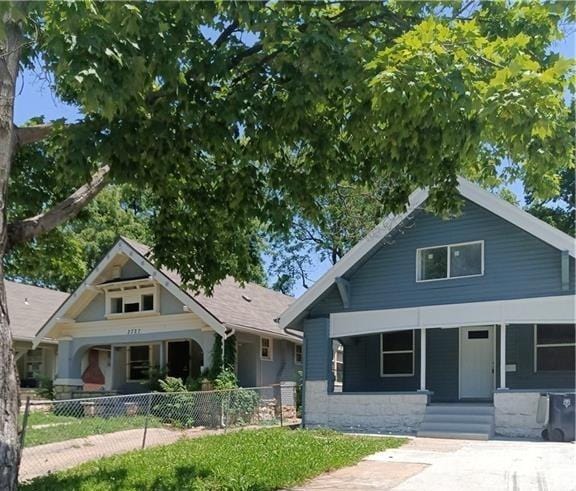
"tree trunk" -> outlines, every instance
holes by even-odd
[[[7,216],[6,203],[8,182],[16,139],[15,127],[13,121],[15,91],[22,40],[21,31],[8,17],[7,12],[2,19],[5,31],[4,39],[0,38],[0,490],[6,491],[16,490],[20,457],[20,450],[18,428],[19,396],[19,386],[8,314],[4,283],[3,260],[7,238]]]

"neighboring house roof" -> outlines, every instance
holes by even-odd
[[[304,316],[308,308],[340,278],[348,272],[358,263],[372,251],[407,218],[417,209],[423,205],[428,197],[428,191],[424,189],[419,189],[410,196],[407,210],[401,214],[388,216],[363,239],[359,242],[346,254],[309,289],[291,305],[280,317],[279,323],[281,328],[289,327]],[[561,251],[567,251],[570,256],[574,257],[576,246],[574,238],[553,227],[539,219],[502,199],[490,192],[460,177],[458,189],[461,196],[482,207]]]
[[[133,240],[121,237],[103,259],[62,306],[49,317],[36,335],[36,339],[49,334],[55,325],[81,296],[93,286],[102,269],[120,253],[126,254],[170,292],[218,333],[225,336],[226,328],[234,328],[300,341],[298,337],[288,334],[280,328],[276,320],[294,299],[288,296],[252,283],[248,283],[242,286],[232,278],[227,278],[214,287],[213,295],[197,294],[184,288],[183,283],[177,272],[163,268],[158,269],[152,264],[151,249],[145,245]]]
[[[215,285],[212,296],[208,296],[202,293],[198,294],[184,290],[195,300],[219,320],[223,324],[229,327],[245,328],[264,332],[279,336],[287,336],[279,326],[277,320],[281,313],[293,302],[294,298],[253,283],[247,283],[243,286],[231,277],[227,277],[219,284]],[[127,238],[122,238],[144,257],[149,257],[151,251],[148,246]],[[176,272],[162,268],[162,272],[167,276],[182,289],[182,280]]]
[[[34,339],[36,333],[45,323],[49,318],[70,295],[67,293],[50,289],[28,285],[11,281],[4,281],[5,285],[10,323],[13,339],[30,341]]]

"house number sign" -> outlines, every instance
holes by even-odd
[[[141,329],[139,328],[136,328],[132,329],[128,329],[127,332],[128,335],[132,335],[141,334]]]

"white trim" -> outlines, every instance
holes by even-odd
[[[480,277],[484,275],[484,240],[476,240],[467,242],[455,243],[426,247],[416,248],[416,283],[425,283],[438,281],[453,280],[475,277]],[[451,248],[466,245],[471,245],[474,244],[481,244],[481,271],[479,274],[475,274],[460,276],[451,276]],[[439,249],[442,248],[446,248],[447,260],[447,276],[442,278],[420,279],[421,268],[420,255],[421,252],[433,249]]]
[[[263,361],[273,361],[273,338],[264,336],[260,336],[260,359]],[[269,344],[267,348],[268,350],[268,356],[266,357],[262,355],[263,341],[264,339],[268,340]]]
[[[506,341],[506,334],[507,327],[506,323],[500,323],[500,378],[499,389],[506,389]]]
[[[384,351],[383,340],[383,335],[384,333],[380,333],[380,377],[385,378],[408,377],[414,376],[415,372],[415,330],[411,330],[412,336],[412,350],[404,350],[388,351]],[[411,373],[387,374],[383,374],[383,361],[385,352],[387,354],[412,354],[412,366]]]
[[[441,327],[445,328],[500,324],[504,322],[508,324],[531,324],[535,323],[554,324],[572,324],[576,323],[574,308],[576,304],[576,295],[565,295],[554,297],[541,297],[511,300],[425,306],[399,309],[376,310],[336,313],[330,314],[330,337],[335,338],[348,336],[379,333],[387,331]]]
[[[542,370],[538,371],[537,366],[538,366],[537,361],[538,352],[538,348],[542,348],[567,347],[576,347],[576,343],[564,343],[542,344],[538,344],[538,338],[537,340],[538,330],[538,325],[546,325],[543,323],[539,323],[533,325],[534,333],[533,339],[534,341],[534,373],[546,373],[567,372],[564,370]]]
[[[219,320],[187,293],[182,290],[169,278],[163,273],[157,269],[141,254],[121,237],[100,262],[79,286],[63,303],[35,335],[33,346],[37,346],[43,338],[47,336],[61,320],[69,309],[82,297],[85,292],[95,290],[92,286],[106,267],[115,260],[116,256],[123,255],[137,262],[137,264],[163,287],[171,293],[216,332],[222,336],[226,336],[226,329]]]
[[[422,329],[420,332],[420,390],[425,392],[426,388],[426,374],[427,368],[426,353],[427,349],[426,342],[426,329]]]
[[[405,212],[399,215],[390,215],[374,229],[316,282],[314,286],[308,290],[299,298],[281,315],[279,323],[282,329],[288,327],[303,316],[308,308],[325,292],[334,284],[336,277],[344,276],[353,266],[361,260],[413,212],[424,203],[429,193],[425,190],[418,190],[410,196],[408,208]],[[561,251],[567,250],[572,257],[576,256],[576,247],[574,238],[562,232],[493,194],[462,178],[459,178],[458,190],[463,197],[493,213]]]

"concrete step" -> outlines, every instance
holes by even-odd
[[[460,414],[430,413],[426,412],[423,423],[430,422],[438,422],[461,423],[487,423],[491,424],[493,422],[494,418],[493,414]]]
[[[433,438],[455,439],[472,440],[489,440],[492,435],[487,433],[467,433],[463,432],[433,431],[419,431],[417,434],[418,437]]]
[[[463,423],[449,422],[423,422],[420,426],[420,431],[441,431],[450,432],[473,433],[491,433],[492,429],[492,422],[486,423],[471,423],[467,422]]]
[[[463,414],[486,415],[494,415],[494,409],[493,405],[459,404],[447,404],[445,405],[429,405],[426,410],[426,414]]]

